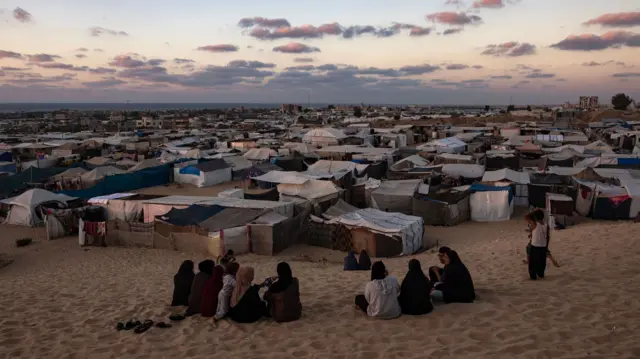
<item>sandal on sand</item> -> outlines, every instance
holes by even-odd
[[[155,325],[155,326],[161,328],[171,328],[172,326],[172,325],[167,323],[161,322],[160,322]]]
[[[133,319],[124,324],[123,330],[130,330],[135,328],[141,324],[141,323],[139,320]]]
[[[180,321],[185,319],[185,316],[182,314],[174,314],[168,317],[172,321]]]
[[[125,329],[125,324],[124,324],[120,322],[118,324],[117,322],[116,329],[119,331],[121,331]]]
[[[135,328],[134,331],[136,334],[140,334],[146,331],[153,326],[154,322],[151,320],[146,320],[146,321]]]

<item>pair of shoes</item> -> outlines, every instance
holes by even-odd
[[[121,322],[117,323],[116,329],[119,331],[123,330],[127,330],[127,331],[135,328],[142,324],[141,323],[140,321],[136,319],[132,319],[125,323]]]

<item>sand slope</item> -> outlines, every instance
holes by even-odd
[[[211,320],[198,317],[179,322],[169,329],[154,328],[141,335],[114,330],[116,322],[132,318],[162,320],[174,310],[167,306],[171,296],[173,275],[181,261],[192,256],[169,251],[115,248],[78,248],[76,238],[47,242],[40,241],[27,248],[13,248],[13,238],[33,234],[32,230],[1,226],[0,251],[12,256],[16,262],[0,270],[0,357],[45,358],[363,358],[636,358],[640,357],[640,274],[640,225],[627,222],[616,223],[588,222],[553,235],[552,251],[563,268],[550,268],[544,281],[528,282],[522,253],[527,240],[521,220],[497,224],[466,223],[454,228],[427,227],[429,237],[458,250],[474,277],[479,299],[475,304],[439,305],[432,314],[420,317],[405,316],[391,321],[371,320],[353,310],[353,296],[361,291],[369,276],[368,272],[344,273],[340,263],[343,254],[313,247],[301,246],[287,251],[277,258],[250,255],[239,257],[240,263],[255,266],[257,280],[274,274],[277,261],[305,255],[329,260],[328,264],[291,261],[294,274],[300,279],[304,314],[299,322],[278,324],[266,320],[253,325],[239,325],[225,320],[214,326]],[[393,276],[403,277],[410,257],[384,260]],[[434,253],[423,253],[416,256],[425,268],[436,263]]]

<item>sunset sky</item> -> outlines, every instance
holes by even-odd
[[[227,2],[212,0],[135,0],[0,0],[0,102],[215,102],[306,103],[309,96],[314,103],[461,104],[557,104],[567,101],[576,102],[579,95],[597,95],[606,103],[616,92],[624,92],[640,100],[640,4],[639,0],[415,0],[307,0],[239,0]]]

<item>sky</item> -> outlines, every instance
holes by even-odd
[[[607,104],[615,93],[624,92],[640,100],[640,2],[636,0],[383,0],[237,0],[229,2],[214,0],[135,0],[0,0],[0,102],[105,102],[308,103],[458,104],[463,105],[526,104],[535,105],[577,102],[579,96],[599,96]]]

